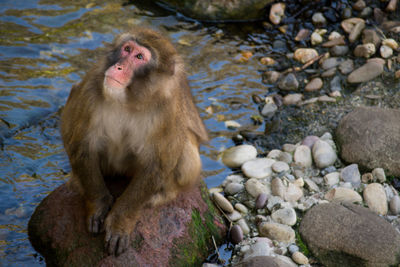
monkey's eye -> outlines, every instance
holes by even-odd
[[[128,46],[127,45],[124,49],[124,51],[128,52],[129,54],[131,52],[131,48]]]
[[[136,58],[142,60],[143,59],[143,55],[140,53],[136,55]]]

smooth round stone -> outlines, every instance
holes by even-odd
[[[230,220],[234,222],[237,221],[242,218],[241,212],[240,214],[239,212],[235,210],[231,213],[227,214],[227,216]]]
[[[289,165],[285,162],[281,161],[279,161],[275,162],[272,166],[272,170],[277,173],[286,172],[290,170],[290,169]]]
[[[248,211],[247,207],[240,203],[236,203],[234,207],[235,207],[235,209],[244,214],[247,214],[248,212]]]
[[[384,183],[386,180],[386,176],[383,168],[375,168],[374,170],[373,168],[372,174],[375,180],[379,182],[380,183]]]
[[[290,183],[289,183],[284,196],[285,201],[292,202],[297,202],[302,196],[303,198],[303,190],[298,186],[294,184]]]
[[[299,83],[296,77],[293,73],[289,73],[280,80],[278,84],[279,89],[284,90],[297,90],[299,86]]]
[[[244,189],[244,185],[239,183],[230,183],[225,187],[224,191],[226,191],[224,192],[230,195],[233,195],[243,190]]]
[[[279,161],[284,162],[288,164],[290,164],[293,160],[293,158],[291,154],[287,152],[282,152],[278,159]]]
[[[244,163],[241,168],[243,172],[247,177],[251,178],[255,178],[259,179],[266,178],[270,176],[271,176],[272,172],[271,166],[276,162],[275,160],[267,158],[255,158],[257,159],[250,160]]]
[[[367,183],[373,182],[374,179],[372,173],[365,173],[361,176],[361,179],[362,183],[368,184]]]
[[[276,222],[282,224],[292,226],[296,224],[297,218],[295,210],[291,208],[283,208],[285,209],[280,209],[276,211],[271,214],[271,218]]]
[[[294,59],[304,64],[309,61],[319,56],[317,50],[310,48],[299,48],[295,50],[294,55]]]
[[[243,234],[245,234],[245,235],[249,233],[250,233],[250,229],[245,219],[241,219],[237,221],[237,225],[239,225],[242,230]]]
[[[368,62],[355,70],[348,76],[347,81],[350,83],[359,83],[369,81],[377,77],[383,72],[384,68],[383,64],[381,64],[375,61],[368,61]]]
[[[326,24],[326,19],[323,15],[322,13],[318,12],[317,12],[313,14],[312,19],[313,24],[317,26],[321,26]]]
[[[272,23],[276,25],[278,25],[281,21],[282,17],[284,16],[285,10],[285,4],[283,3],[276,3],[271,6],[270,11],[269,18]]]
[[[332,58],[328,58],[323,61],[321,67],[325,70],[327,70],[338,66],[342,61],[342,59],[341,58],[331,57]]]
[[[293,184],[299,187],[300,188],[304,187],[304,179],[300,177],[300,178],[297,179],[293,181]]]
[[[305,184],[309,190],[309,191],[314,192],[318,192],[320,191],[319,188],[316,183],[309,178],[305,178],[304,180]]]
[[[282,198],[283,198],[285,194],[286,188],[283,184],[282,180],[279,178],[274,178],[271,182],[271,191],[272,195],[281,197]]]
[[[214,192],[216,193],[213,193],[213,198],[217,205],[226,212],[228,213],[232,213],[234,210],[232,205],[222,194],[218,193]]]
[[[337,68],[335,67],[333,68],[332,68],[328,70],[327,70],[321,74],[321,77],[326,78],[328,78],[334,76],[336,74]]]
[[[254,159],[257,155],[257,151],[255,147],[251,145],[240,145],[233,147],[229,148],[223,152],[222,158],[222,162],[227,166],[231,168],[236,168],[242,166],[242,164],[246,162],[247,161]]]
[[[230,234],[232,243],[235,244],[236,244],[240,243],[243,239],[243,233],[242,228],[238,225],[234,225],[231,229]]]
[[[333,187],[331,186],[338,184],[339,182],[340,173],[338,172],[333,172],[326,174],[324,177],[324,181],[329,187]]]
[[[395,195],[390,201],[389,205],[391,213],[395,215],[396,215],[400,214],[400,197],[397,195]]]
[[[301,145],[297,147],[294,154],[294,162],[298,165],[302,167],[311,167],[312,163],[312,160],[311,151],[309,147],[304,145]]]
[[[268,71],[263,74],[263,82],[269,84],[275,84],[278,80],[279,79],[281,74],[279,72],[275,71]]]
[[[298,252],[293,253],[292,257],[293,261],[297,263],[298,264],[302,265],[306,265],[309,264],[309,261],[307,257],[303,254],[301,252],[297,251]]]
[[[290,245],[289,245],[288,249],[291,255],[292,254],[296,252],[299,251],[299,247],[297,245],[293,244],[292,244]]]
[[[227,176],[227,178],[223,181],[222,186],[225,187],[230,183],[240,183],[244,181],[244,177],[241,175],[234,175],[236,174]]]
[[[382,185],[377,183],[372,183],[367,185],[363,192],[364,201],[365,201],[368,206],[370,210],[380,215],[386,215],[388,211],[387,198],[385,192],[385,191]]]
[[[318,78],[314,78],[306,85],[305,90],[306,91],[308,92],[317,91],[321,89],[323,85],[323,83],[322,79],[317,77]]]
[[[313,32],[311,35],[311,44],[314,46],[319,44],[323,42],[323,39],[321,35],[316,32]]]
[[[289,226],[277,223],[269,222],[264,222],[259,225],[259,230],[260,236],[265,237],[267,237],[273,240],[275,240],[279,242],[290,243],[294,243],[295,241],[295,234],[294,230],[290,227]]]
[[[330,49],[330,53],[334,56],[342,56],[346,55],[349,51],[349,47],[345,45],[338,45],[336,46],[335,46],[331,48]]]
[[[265,204],[266,206],[267,198],[268,198],[267,194],[263,193],[262,193],[258,195],[256,199],[255,206],[256,209],[260,209],[264,208]]]
[[[297,94],[289,94],[284,97],[283,98],[283,104],[286,105],[295,105],[299,103],[303,98],[303,94],[295,93]]]
[[[352,164],[347,166],[341,170],[340,175],[341,179],[345,182],[349,182],[351,183],[353,187],[357,187],[360,185],[361,181],[361,176],[357,164]]]
[[[364,44],[361,44],[357,46],[356,47],[354,50],[354,54],[356,57],[360,57],[369,58],[373,55],[375,54],[376,50],[375,45],[372,43],[368,43]]]
[[[269,118],[273,117],[273,116],[276,112],[278,109],[278,108],[275,103],[269,103],[265,104],[261,112],[261,114],[265,117]]]
[[[308,146],[311,150],[313,146],[318,139],[319,141],[319,137],[315,136],[308,136],[306,137],[302,140],[301,145],[303,145]]]
[[[252,197],[257,198],[259,194],[264,193],[268,195],[271,193],[271,189],[266,185],[265,185],[258,180],[254,178],[250,178],[245,184],[246,191],[252,196]]]
[[[342,187],[337,187],[339,188],[334,188],[328,191],[324,196],[326,200],[331,201],[354,203],[354,202],[361,203],[362,199],[360,195],[355,191],[351,189]]]
[[[297,146],[293,144],[284,144],[282,147],[283,151],[289,153],[294,153],[295,150]]]
[[[282,152],[283,151],[276,149],[271,150],[267,155],[267,158],[276,159],[274,160],[278,159]]]
[[[335,76],[330,82],[330,90],[333,92],[338,91],[342,91],[341,80],[339,76]]]
[[[339,65],[339,69],[342,74],[346,75],[350,73],[354,70],[354,64],[353,60],[349,59],[344,61]]]
[[[328,143],[322,140],[317,140],[314,144],[312,148],[312,153],[316,166],[320,169],[322,169],[334,164],[337,158],[336,152],[333,149]]]
[[[393,49],[385,45],[382,45],[380,48],[380,54],[382,57],[383,58],[388,58],[392,56],[393,54]]]

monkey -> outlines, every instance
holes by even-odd
[[[61,115],[61,135],[72,169],[69,185],[77,187],[84,199],[87,216],[86,221],[88,232],[96,234],[105,231],[105,249],[108,254],[118,256],[129,248],[129,235],[134,229],[143,208],[156,207],[174,199],[179,193],[196,185],[200,179],[201,165],[199,146],[208,141],[208,134],[195,105],[186,75],[183,61],[170,41],[158,32],[147,28],[136,27],[116,37],[114,41],[108,45],[98,61],[79,83],[73,86]],[[112,184],[122,180],[122,188],[117,194],[112,191]]]

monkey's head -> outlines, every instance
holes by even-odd
[[[150,88],[146,84],[150,83],[154,84],[156,80],[162,80],[174,75],[175,71],[175,66],[178,56],[176,51],[172,44],[165,38],[153,30],[140,28],[118,36],[110,47],[106,60],[104,68],[104,74],[103,91],[106,98],[120,102],[125,102],[129,97],[145,93],[142,91]]]

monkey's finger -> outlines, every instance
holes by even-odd
[[[98,233],[99,231],[99,223],[97,219],[96,220],[94,216],[92,216],[89,220],[89,231],[92,233]]]
[[[118,244],[119,238],[118,234],[117,236],[113,235],[115,236],[112,236],[110,240],[109,240],[107,244],[108,244],[107,250],[109,255],[113,255],[116,254],[116,249]]]
[[[116,255],[118,256],[123,253],[127,249],[129,240],[129,235],[124,235],[119,239]]]

